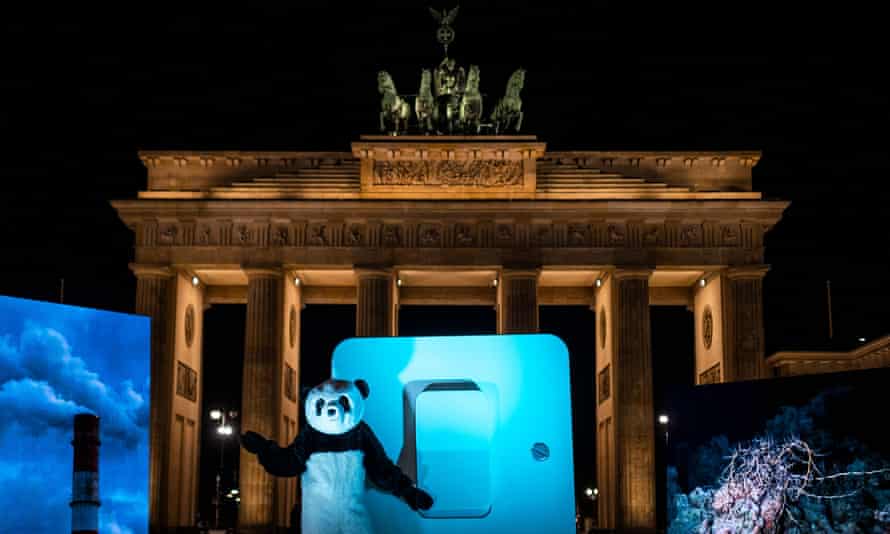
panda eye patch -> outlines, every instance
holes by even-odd
[[[315,406],[316,410],[316,416],[320,416],[321,414],[322,409],[325,405],[325,401],[322,399],[318,399],[316,402]]]
[[[339,404],[343,407],[344,412],[349,412],[350,410],[350,402],[347,396],[340,396],[338,400]]]

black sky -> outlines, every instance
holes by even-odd
[[[478,63],[489,102],[502,93],[508,74],[520,66],[528,70],[523,95],[525,133],[537,134],[552,149],[761,149],[764,157],[754,171],[754,185],[765,197],[791,200],[791,206],[766,241],[769,272],[764,291],[767,354],[783,349],[827,347],[825,280],[832,279],[836,346],[849,347],[860,335],[870,339],[890,332],[890,271],[886,250],[890,249],[887,134],[889,114],[885,20],[868,4],[759,3],[501,2],[463,2],[451,52],[461,64]],[[0,36],[0,294],[57,301],[59,278],[66,278],[66,303],[131,312],[136,284],[126,265],[132,258],[133,238],[108,204],[109,199],[131,198],[146,185],[146,171],[136,156],[138,149],[231,149],[348,150],[349,142],[374,128],[377,112],[376,71],[388,69],[401,93],[415,92],[420,69],[438,63],[441,53],[434,36],[436,26],[422,2],[372,4],[292,2],[285,6],[124,4],[116,8],[83,6],[4,8]],[[670,310],[654,312],[653,351],[682,361],[658,360],[668,382],[686,380],[690,347],[677,339],[692,335],[691,320]],[[582,353],[592,325],[580,312],[552,310],[541,318]],[[303,351],[325,350],[342,332],[323,328],[324,320],[349,311],[307,311],[305,321],[319,321],[319,344]],[[459,330],[478,328],[471,316],[441,312]],[[419,311],[406,319],[428,334],[435,322]],[[237,320],[238,312],[214,311],[217,330]],[[226,349],[237,355],[242,341],[232,339]]]

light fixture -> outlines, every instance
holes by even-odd
[[[668,424],[669,420],[669,419],[668,415],[664,414],[660,414],[658,418],[658,422],[663,425],[664,425]]]
[[[236,495],[239,494],[239,490],[237,489],[233,489],[232,488],[231,493]]]
[[[403,286],[402,285],[402,279],[400,278],[398,278],[396,282],[396,285],[399,287]]]
[[[199,278],[195,275],[194,274],[191,280],[193,286],[196,287],[198,286],[200,282]]]
[[[237,502],[240,502],[241,498],[240,500],[240,497],[238,497],[234,500]]]
[[[496,278],[495,277],[492,281],[492,287],[497,287],[498,285],[498,279]]]
[[[222,416],[222,412],[219,410],[215,409],[210,411],[210,418],[215,421],[220,419]]]
[[[591,488],[586,488],[585,490],[585,494],[589,497],[593,495],[594,493],[593,489]]]
[[[220,435],[224,435],[227,436],[232,434],[232,427],[229,425],[222,425],[218,427],[217,431]]]
[[[596,495],[598,495],[599,491],[598,493],[598,488],[594,488],[593,490],[593,494]]]
[[[294,280],[295,286],[299,287],[301,285],[301,281],[299,277],[295,277]]]
[[[596,288],[600,288],[602,286],[602,282],[603,283],[601,278],[597,278],[595,281],[595,286]]]
[[[703,288],[706,286],[706,282],[707,283],[705,278],[700,278],[698,281],[699,286],[702,288]]]
[[[862,343],[864,343],[866,342],[866,338],[865,337],[862,337],[858,338],[858,341]]]

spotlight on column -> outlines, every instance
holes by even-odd
[[[196,287],[200,284],[200,280],[199,279],[196,275],[192,277],[191,281],[193,286]]]
[[[600,288],[602,286],[602,282],[603,283],[601,278],[597,278],[595,281],[595,286],[596,288]]]
[[[295,277],[294,279],[294,283],[297,287],[301,286],[301,281],[299,277]]]
[[[396,282],[396,285],[399,287],[403,286],[402,285],[402,279],[400,278],[398,278]]]
[[[669,419],[668,415],[664,414],[660,414],[662,415],[659,415],[658,420],[659,424],[665,425],[669,423]]]
[[[699,286],[703,288],[705,287],[707,282],[705,278],[700,278],[698,281]]]
[[[494,278],[492,281],[492,287],[497,287],[498,285],[498,278]]]
[[[93,534],[98,533],[98,513],[100,505],[98,472],[99,426],[99,418],[91,414],[77,414],[74,418],[74,438],[71,442],[74,448],[74,459],[71,502],[71,527],[73,533],[84,534]]]
[[[210,418],[215,421],[220,419],[222,416],[222,412],[219,410],[214,409],[210,411]]]

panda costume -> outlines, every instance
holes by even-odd
[[[369,426],[362,420],[364,412],[364,399],[369,395],[369,387],[364,380],[351,381],[330,379],[311,389],[305,401],[305,416],[308,423],[292,443],[284,448],[254,432],[247,432],[241,436],[241,444],[247,451],[256,454],[261,465],[272,475],[286,477],[301,475],[302,503],[301,525],[303,534],[368,534],[372,533],[369,517],[364,505],[365,475],[378,487],[402,499],[414,510],[431,508],[433,501],[429,494],[418,488],[387,456],[381,444]]]

